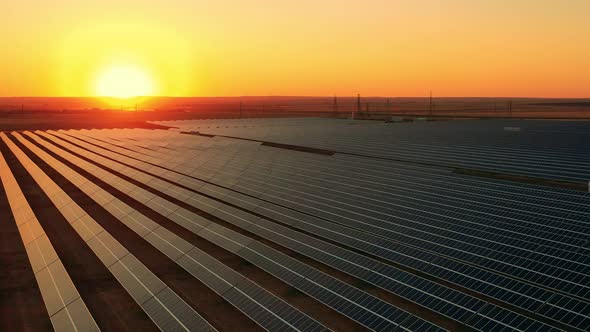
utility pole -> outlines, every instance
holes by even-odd
[[[337,98],[338,97],[334,96],[333,103],[333,111],[336,115],[338,112],[338,107]]]
[[[388,97],[387,102],[387,112],[389,112],[392,116],[394,113],[394,111],[392,106],[390,102],[390,100]]]
[[[430,91],[429,109],[430,116],[431,115],[433,115],[433,100],[432,91]]]
[[[357,96],[357,112],[360,113],[361,111],[361,98],[359,93]]]

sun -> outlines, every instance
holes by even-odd
[[[154,94],[154,83],[147,71],[135,66],[127,65],[113,66],[101,71],[96,80],[95,92],[97,96],[103,97],[128,98],[143,96],[150,96]]]

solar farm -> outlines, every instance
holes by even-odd
[[[0,132],[0,259],[1,331],[329,331],[590,331],[590,124],[582,121],[486,120],[423,121],[395,123],[342,119],[301,118],[158,121],[153,123],[170,129],[97,129]]]

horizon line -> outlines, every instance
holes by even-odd
[[[0,99],[16,99],[21,98],[25,99],[42,98],[48,98],[87,99],[119,99],[126,100],[140,98],[174,98],[178,99],[187,98],[235,98],[296,98],[357,98],[357,95],[351,95],[264,95],[214,96],[167,96],[163,95],[153,96],[137,96],[124,98],[104,96],[0,96]],[[554,97],[532,96],[459,96],[438,96],[434,95],[431,97],[440,99],[445,98],[449,99],[453,98],[470,99],[495,99],[493,98],[512,99],[590,99],[590,96],[584,97]],[[430,98],[430,95],[399,96],[368,95],[364,97],[361,93],[360,98],[387,98],[391,99],[410,98]]]

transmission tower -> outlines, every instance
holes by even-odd
[[[361,98],[359,93],[357,96],[357,111],[359,114],[362,110],[361,109]]]
[[[333,109],[334,113],[337,113],[338,111],[338,105],[337,98],[338,97],[334,96],[333,101]]]
[[[429,106],[429,111],[430,115],[433,115],[433,109],[434,107],[433,102],[433,98],[432,91],[430,91]]]

